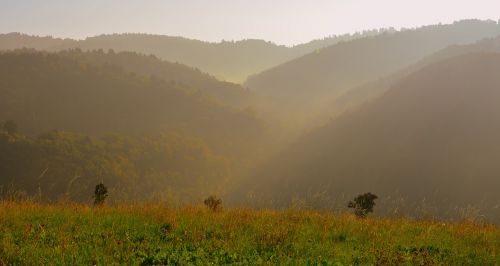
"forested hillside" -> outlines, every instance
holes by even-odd
[[[11,50],[25,48],[30,48],[40,50],[51,49],[51,48],[63,45],[69,45],[77,41],[70,39],[66,39],[54,38],[50,36],[35,36],[26,34],[18,33],[6,33],[4,34],[0,34],[0,50]]]
[[[250,113],[225,107],[211,101],[199,90],[180,83],[168,82],[153,76],[148,77],[126,72],[120,67],[108,64],[97,66],[85,63],[92,60],[74,60],[64,55],[24,51],[0,53],[0,120],[13,120],[18,124],[21,131],[30,135],[43,133],[55,129],[97,135],[108,133],[118,133],[130,135],[155,134],[162,130],[174,131],[203,139],[211,147],[225,153],[245,152],[247,145],[253,146],[254,140],[260,137],[266,126]]]
[[[351,90],[332,101],[326,108],[326,114],[333,116],[338,115],[347,110],[352,110],[375,98],[380,96],[390,88],[395,83],[402,78],[430,64],[456,56],[474,52],[500,52],[500,37],[490,38],[481,40],[472,44],[462,45],[453,45],[439,51],[429,56],[406,68],[397,71],[383,78],[362,85]]]
[[[392,33],[387,33],[336,44],[272,68],[249,78],[245,85],[257,93],[270,96],[285,103],[294,103],[300,107],[302,112],[318,107],[318,103],[325,103],[354,87],[385,76],[399,69],[414,63],[422,58],[450,45],[474,42],[483,38],[496,36],[500,34],[500,25],[495,21],[466,20],[447,25],[436,25]]]
[[[213,75],[219,79],[241,83],[250,75],[259,72],[324,47],[343,41],[355,39],[367,36],[372,36],[389,30],[372,30],[353,34],[335,35],[292,47],[282,46],[261,40],[224,41],[217,43],[206,42],[178,37],[158,35],[138,34],[121,34],[103,35],[87,38],[83,40],[75,40],[67,39],[63,40],[50,37],[39,37],[14,33],[8,34],[0,34],[0,49],[32,48],[40,50],[57,51],[79,48],[85,50],[111,49],[117,52],[123,51],[134,52],[148,55],[152,54],[159,58],[172,62],[176,62],[200,69]]]
[[[322,208],[345,208],[345,199],[368,190],[378,195],[384,195],[387,205],[381,204],[379,213],[425,215],[436,217],[455,217],[461,212],[473,208],[490,219],[500,219],[498,191],[500,170],[497,159],[500,155],[500,84],[500,54],[480,52],[451,58],[430,65],[396,82],[387,93],[354,111],[342,115],[325,126],[303,137],[294,145],[253,175],[243,188],[265,204],[273,202],[275,206],[288,206],[293,198],[304,199],[312,206]]]
[[[163,79],[168,82],[172,82],[184,84],[213,99],[224,105],[228,105],[239,109],[248,108],[257,102],[257,96],[241,86],[237,84],[221,81],[201,71],[179,63],[173,63],[162,60],[153,55],[145,55],[132,52],[119,52],[115,53],[113,50],[105,51],[101,49],[84,52],[80,49],[60,51],[59,55],[71,58],[76,60],[82,62],[100,67],[108,65],[114,65],[123,68],[125,71],[135,73],[144,76],[151,76]]]
[[[194,202],[209,193],[221,193],[232,177],[230,161],[226,158],[216,154],[202,141],[171,133],[164,133],[151,137],[130,137],[111,134],[96,138],[81,134],[58,131],[52,131],[33,137],[22,135],[16,131],[13,122],[0,124],[0,196],[4,198],[22,199],[26,197],[44,202],[59,200],[67,200],[90,203],[95,185],[102,182],[110,188],[111,202],[152,201],[174,204]]]

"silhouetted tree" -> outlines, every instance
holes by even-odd
[[[204,204],[211,210],[215,212],[221,208],[222,200],[214,196],[211,196],[204,200]]]
[[[355,201],[350,201],[348,205],[349,208],[353,208],[354,210],[355,215],[359,218],[364,218],[368,215],[366,214],[373,212],[373,208],[375,204],[374,200],[378,198],[377,196],[371,193],[364,193],[366,194],[359,195],[353,200]]]
[[[94,195],[94,206],[101,206],[103,205],[105,200],[108,196],[108,190],[106,186],[102,183],[98,183],[100,184],[96,185]]]

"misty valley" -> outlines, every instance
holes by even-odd
[[[290,47],[260,40],[211,42],[153,34],[111,34],[78,39],[48,37],[17,33],[0,34],[0,225],[0,239],[27,244],[0,244],[0,265],[36,265],[35,259],[48,258],[39,265],[105,265],[109,264],[150,265],[269,265],[498,265],[500,241],[500,74],[500,22],[489,20],[462,20],[457,22],[397,30],[392,28],[337,35]],[[88,256],[67,257],[51,248],[59,239],[72,243],[89,242]],[[387,250],[369,241],[392,238]],[[74,236],[74,225],[97,234]],[[478,249],[466,254],[458,252],[473,246]],[[60,225],[51,227],[51,217],[57,217]],[[101,248],[115,257],[100,256]],[[442,239],[427,243],[431,234]],[[381,235],[374,236],[372,228],[380,228]],[[427,244],[410,246],[415,239]],[[460,237],[477,240],[459,242]],[[83,252],[75,246],[72,252]]]

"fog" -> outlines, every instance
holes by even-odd
[[[223,33],[233,39],[231,29],[210,24],[222,32],[196,39],[149,33],[166,33],[150,26],[146,18],[140,24],[149,30],[120,23],[121,11],[114,22],[121,27],[102,26],[101,32],[65,25],[60,28],[74,30],[73,34],[57,33],[67,38],[29,35],[38,31],[25,21],[16,29],[6,24],[7,32],[0,35],[0,195],[3,199],[26,199],[43,202],[73,201],[90,204],[94,186],[102,182],[109,188],[109,203],[151,202],[175,206],[198,204],[211,195],[219,196],[227,207],[280,208],[295,207],[337,212],[347,211],[347,203],[357,195],[369,192],[378,195],[377,216],[500,221],[500,199],[496,188],[500,187],[500,169],[496,160],[500,155],[500,25],[497,20],[468,19],[445,24],[430,24],[411,29],[395,29],[405,25],[422,25],[426,21],[403,19],[389,27],[391,20],[360,24],[348,22],[346,28],[331,29],[337,32],[351,32],[358,28],[373,30],[327,37],[326,29],[300,36],[301,27],[285,43],[304,42],[296,46],[282,46],[263,40],[230,41],[215,43],[203,41]],[[290,2],[283,17],[302,6],[314,13],[320,7],[331,7],[318,0],[319,7]],[[461,3],[456,11],[440,17],[444,21],[460,15],[469,5]],[[59,11],[41,10],[38,15],[53,12],[55,20],[64,20],[57,14],[65,12],[66,4],[58,3]],[[262,23],[269,25],[258,37],[266,37],[266,31],[284,33],[264,17]],[[361,1],[330,3],[347,11]],[[142,33],[99,35],[112,28],[115,33],[121,28]],[[490,10],[471,9],[468,14],[484,19]],[[10,11],[37,6],[7,2]],[[249,4],[237,0],[233,5],[234,16]],[[74,24],[99,5],[93,3],[81,12]],[[58,32],[49,22],[36,26],[45,30]],[[74,34],[92,34],[97,36],[73,40]],[[190,34],[189,23],[177,30]],[[119,7],[125,11],[135,7],[133,3]],[[252,31],[241,30],[241,36],[252,36]],[[317,41],[308,34],[324,34]],[[268,40],[280,42],[279,34]],[[318,10],[317,17],[327,17]],[[270,15],[278,10],[270,7]],[[310,18],[309,22],[324,25]],[[6,33],[20,30],[27,33]],[[438,11],[446,5],[437,4]]]

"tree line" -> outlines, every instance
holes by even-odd
[[[187,137],[171,132],[165,132],[152,136],[133,137],[115,134],[93,137],[84,134],[59,131],[52,131],[32,137],[17,132],[14,121],[2,122],[0,130],[0,184],[4,195],[8,189],[14,189],[28,197],[46,202],[64,199],[81,202],[89,202],[95,185],[100,182],[105,183],[113,196],[109,201],[167,201],[171,203],[180,203],[199,199],[211,192],[219,193],[231,175],[231,167],[227,158],[215,153],[201,140]]]

